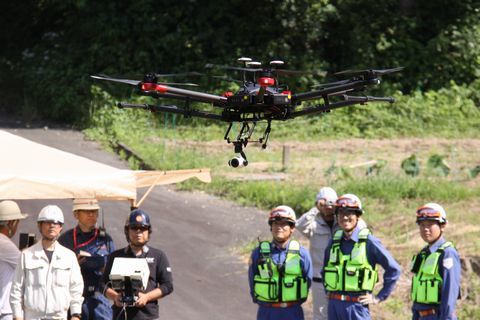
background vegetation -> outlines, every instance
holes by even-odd
[[[26,0],[19,6],[12,2],[2,2],[0,9],[0,85],[4,107],[21,113],[29,119],[46,118],[64,123],[85,124],[88,120],[88,105],[92,98],[90,74],[103,73],[141,78],[146,71],[167,72],[201,70],[206,63],[233,64],[239,56],[249,56],[266,62],[273,58],[281,58],[288,63],[287,68],[324,70],[330,72],[351,68],[406,66],[405,70],[380,89],[386,91],[401,90],[404,94],[449,88],[454,83],[458,85],[470,85],[480,74],[480,17],[478,0],[457,1],[453,0],[426,1],[396,0],[377,1],[369,0],[288,0],[279,2],[272,0],[233,0],[228,2],[198,0],[180,1],[164,0],[121,1],[55,0],[34,1]],[[305,90],[313,83],[306,77],[302,77],[291,87]],[[206,79],[195,79],[205,89],[218,89],[219,84]],[[131,94],[118,86],[109,88],[118,96]],[[472,98],[479,104],[479,94],[475,92]]]
[[[166,170],[197,167],[211,167],[214,179],[211,185],[187,182],[179,188],[204,190],[242,203],[267,209],[279,203],[290,203],[299,214],[311,207],[314,196],[319,187],[328,184],[342,192],[359,193],[367,208],[366,220],[407,270],[409,255],[421,245],[412,217],[415,207],[424,202],[433,200],[443,203],[449,214],[448,237],[456,242],[462,256],[478,264],[464,273],[466,291],[458,312],[459,318],[480,319],[480,284],[475,270],[480,273],[480,220],[479,177],[473,174],[480,164],[478,135],[480,127],[480,0],[441,0],[433,1],[397,0],[310,0],[152,1],[25,0],[20,4],[3,1],[0,7],[0,111],[20,117],[27,122],[39,119],[87,128],[87,134],[111,147],[119,141],[128,145],[150,166]],[[398,101],[393,105],[374,104],[338,109],[329,114],[274,124],[270,147],[262,152],[249,145],[248,156],[256,161],[235,176],[225,165],[232,153],[231,146],[223,143],[223,127],[209,121],[111,108],[118,100],[147,101],[132,95],[133,91],[123,86],[94,83],[88,75],[100,73],[140,79],[145,72],[165,73],[203,70],[206,62],[233,65],[239,56],[247,56],[266,62],[277,57],[286,61],[289,69],[324,70],[328,74],[345,69],[405,66],[401,73],[387,76],[374,94],[392,94]],[[375,319],[408,319],[408,272],[405,271],[395,295],[378,309]],[[200,77],[174,80],[199,83],[202,90],[219,93],[236,85]],[[303,76],[289,80],[290,89],[305,90],[327,79]],[[413,155],[420,162],[418,177],[407,176],[401,168],[401,161]],[[449,174],[445,175],[427,165],[432,157],[448,162]],[[282,162],[282,146],[292,148],[290,163],[286,167]],[[373,165],[356,167],[356,163],[375,160]],[[131,158],[132,167],[138,166],[137,160]],[[273,180],[261,180],[266,175]]]

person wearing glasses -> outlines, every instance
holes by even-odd
[[[336,191],[330,187],[322,187],[319,191],[316,196],[315,206],[305,213],[297,220],[296,229],[302,234],[310,240],[310,254],[312,259],[313,271],[312,293],[313,303],[313,320],[326,320],[328,315],[328,298],[324,289],[322,275],[324,254],[327,246],[335,231],[339,229],[335,216],[335,203],[338,197]],[[359,228],[367,228],[366,224],[362,218],[358,221]]]
[[[323,275],[324,285],[329,299],[328,310],[328,319],[332,320],[336,319],[340,320],[371,319],[369,306],[385,300],[393,290],[401,273],[400,266],[383,246],[377,238],[373,236],[368,228],[359,228],[358,223],[359,218],[363,213],[362,204],[357,196],[352,194],[345,194],[338,198],[335,205],[337,219],[340,229],[335,232],[325,251]],[[378,279],[377,264],[381,265],[384,270],[382,289],[376,294],[372,292]]]
[[[73,200],[73,214],[78,223],[74,228],[67,231],[60,236],[58,240],[62,245],[72,250],[77,256],[84,282],[84,293],[83,291],[84,302],[82,308],[82,320],[108,320],[112,319],[112,310],[109,301],[100,291],[99,284],[108,257],[115,249],[112,238],[102,229],[97,227],[97,223],[100,207],[96,199],[81,198]]]
[[[452,243],[444,239],[443,234],[447,224],[446,213],[443,207],[436,203],[427,203],[416,210],[416,222],[419,227],[419,231],[421,238],[428,244],[419,253],[412,258],[411,271],[414,274],[412,282],[411,292],[413,319],[441,319],[452,320],[457,319],[455,312],[456,302],[460,295],[461,266],[459,255]]]
[[[149,215],[144,211],[140,209],[134,209],[129,215],[126,220],[124,230],[129,246],[114,252],[109,256],[102,280],[102,284],[106,286],[104,291],[106,296],[114,302],[113,309],[113,319],[123,318],[121,313],[124,312],[125,319],[133,320],[140,319],[156,319],[159,317],[158,308],[158,300],[165,297],[173,292],[173,286],[172,271],[166,255],[163,251],[147,246],[149,240],[152,232],[151,224]],[[118,292],[112,288],[109,278],[115,258],[135,258],[146,259],[150,271],[146,290],[138,293],[133,306],[127,305],[122,301],[122,292]]]
[[[22,251],[19,262],[17,265],[11,289],[10,302],[14,319],[67,319],[67,312],[69,309],[72,320],[80,320],[83,300],[82,294],[84,285],[76,255],[70,250],[61,245],[57,240],[64,223],[63,213],[57,205],[48,205],[41,210],[37,219],[37,223],[41,236],[41,240],[32,246]]]
[[[292,208],[282,205],[273,209],[269,215],[268,222],[273,237],[273,241],[262,241],[257,248],[252,251],[248,269],[250,292],[254,303],[258,303],[257,320],[278,320],[282,319],[295,320],[304,320],[302,304],[307,298],[312,276],[311,258],[307,250],[292,238],[295,227],[296,216]]]

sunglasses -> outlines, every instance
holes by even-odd
[[[323,206],[327,206],[332,207],[336,204],[335,203],[334,201],[330,201],[325,199],[321,199],[318,201],[319,205]]]
[[[149,227],[145,226],[137,225],[139,226],[129,226],[129,229],[135,231],[139,230],[143,232],[144,231],[150,230],[149,229]]]
[[[417,218],[441,218],[441,213],[437,210],[430,208],[421,208],[417,210],[416,215],[417,213]]]
[[[46,221],[41,221],[46,224],[51,224],[57,226],[61,226],[64,224],[58,221],[48,220]]]

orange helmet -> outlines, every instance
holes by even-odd
[[[269,226],[270,224],[271,226],[274,221],[287,221],[292,224],[295,225],[296,221],[296,216],[294,210],[290,207],[285,205],[281,205],[276,207],[270,211],[268,220]]]
[[[355,211],[360,214],[362,214],[363,213],[362,204],[360,200],[356,195],[352,194],[344,194],[337,199],[335,205],[338,211],[339,208],[345,208],[349,210]]]

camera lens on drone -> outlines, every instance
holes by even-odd
[[[228,165],[235,168],[238,167],[240,164],[240,162],[238,158],[234,158],[230,160],[229,160],[228,164],[230,164]]]

